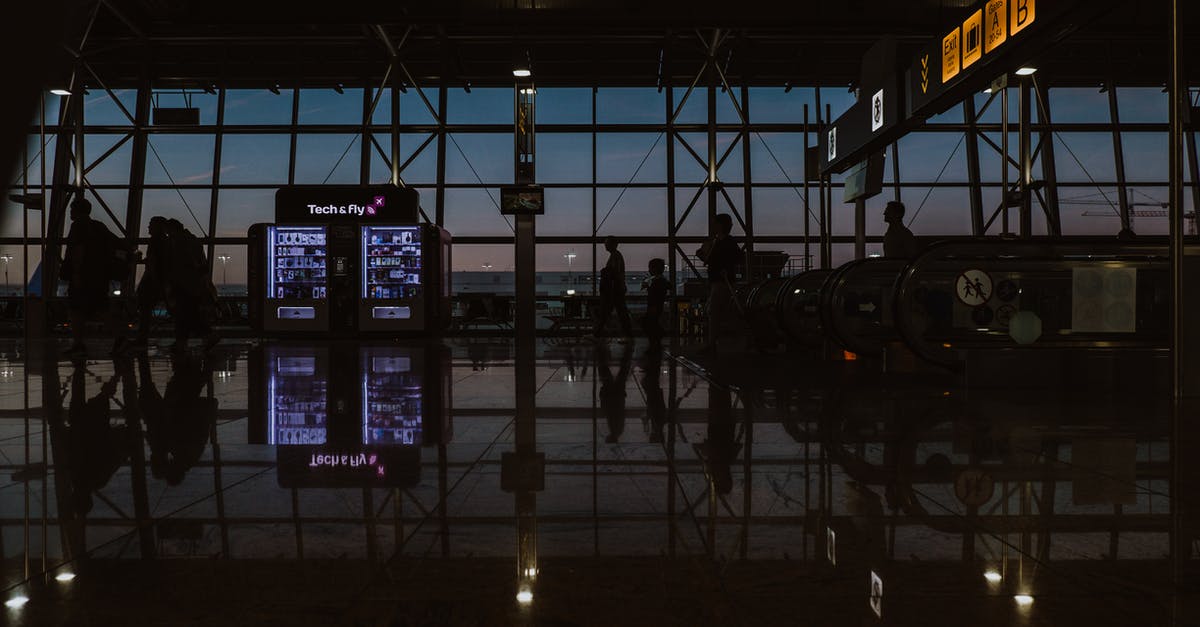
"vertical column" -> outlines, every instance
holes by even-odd
[[[664,66],[665,86],[665,108],[666,162],[668,245],[668,268],[669,280],[672,288],[669,300],[670,305],[669,314],[671,321],[670,331],[672,336],[672,342],[676,342],[680,333],[679,324],[679,301],[676,287],[678,286],[678,259],[679,247],[677,239],[677,220],[675,164],[674,98],[668,70]]]
[[[446,146],[447,92],[445,71],[439,82],[438,92],[439,96],[437,122],[437,142],[438,156],[436,178],[436,188],[435,201],[436,221],[439,226],[445,226],[445,196],[446,162]]]
[[[216,232],[219,207],[219,190],[222,154],[224,111],[226,89],[220,89],[218,93],[217,114],[216,122],[217,128],[214,139],[214,155],[213,176],[210,200],[210,210],[208,235],[210,239],[207,252],[207,257],[209,265],[209,273],[211,278],[214,265]]]
[[[1058,237],[1062,235],[1054,146],[1054,131],[1052,117],[1048,99],[1048,92],[1045,86],[1034,79],[1034,93],[1037,99],[1039,120],[1043,128],[1041,132],[1041,147],[1039,159],[1041,163],[1043,178],[1045,185],[1045,195],[1049,235]]]
[[[1107,91],[1113,144],[1115,171],[1119,200],[1121,230],[1132,229],[1132,219],[1126,181],[1123,154],[1122,134],[1120,130],[1119,113],[1115,83],[1110,79],[1107,83]]]
[[[145,164],[147,150],[149,118],[152,86],[144,67],[136,98],[129,181],[129,191],[125,225],[126,245],[131,247],[135,246],[139,235],[143,203]],[[132,294],[131,285],[122,285],[122,294]]]
[[[969,186],[969,198],[971,215],[972,235],[978,237],[984,235],[984,223],[982,203],[982,190],[980,170],[977,116],[973,94],[962,101],[964,120],[967,127],[965,131],[966,160]]]
[[[1019,220],[1019,234],[1021,238],[1029,238],[1032,234],[1032,192],[1031,188],[1032,168],[1031,141],[1031,88],[1029,76],[1021,76],[1019,83],[1019,107],[1020,111],[1019,130],[1020,174],[1020,190],[1021,200]]]
[[[391,58],[391,70],[389,74],[392,80],[391,91],[390,124],[391,146],[391,184],[398,187],[401,183],[400,170],[400,135],[399,131],[400,119],[400,92],[399,88],[401,79],[397,72],[398,59],[394,54]]]
[[[741,96],[742,130],[743,189],[743,218],[745,222],[745,247],[748,257],[753,253],[755,234],[753,210],[753,206],[751,153],[750,149],[751,133],[749,124],[750,110],[748,88],[744,83],[740,89]]]

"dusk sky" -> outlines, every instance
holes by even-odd
[[[219,177],[217,237],[244,237],[250,224],[273,221],[273,190],[288,183],[292,90],[229,90],[226,95],[221,162],[215,165],[213,133],[152,133],[146,167],[143,224],[154,214],[178,218],[196,235],[207,234],[215,174]],[[538,235],[591,235],[591,134],[554,132],[554,124],[591,124],[591,89],[543,87],[538,90],[538,183],[578,185],[547,190],[547,214],[538,220]],[[602,132],[597,138],[596,178],[601,183],[638,185],[596,190],[598,235],[666,236],[666,136],[657,132]],[[965,149],[962,132],[914,132],[899,141],[901,182],[918,185],[901,188],[911,227],[918,235],[967,234],[970,228]],[[447,185],[485,184],[487,188],[449,188],[446,192],[446,228],[455,236],[511,236],[509,222],[497,211],[498,185],[512,183],[512,133],[452,133],[446,144]],[[1068,234],[1114,234],[1119,228],[1111,132],[1062,132],[1056,134],[1054,145],[1064,232]],[[358,184],[361,152],[357,128],[331,133],[304,132],[311,125],[360,125],[363,90],[346,88],[341,95],[330,89],[304,89],[299,95],[295,184]],[[758,234],[802,236],[804,229],[803,199],[786,183],[803,180],[803,137],[801,133],[751,132],[750,143],[754,218]],[[1166,132],[1128,132],[1123,135],[1126,175],[1135,209],[1154,210],[1166,199]],[[601,124],[661,124],[665,119],[664,95],[651,88],[604,88],[597,95],[596,120]],[[452,88],[447,104],[449,124],[512,124],[512,89],[475,88],[470,94]],[[801,123],[805,103],[815,123],[814,89],[753,88],[749,91],[751,123]],[[1109,122],[1107,95],[1094,88],[1051,89],[1050,107],[1056,123]],[[127,203],[132,142],[126,142],[86,174],[105,202],[120,216]],[[1122,88],[1118,92],[1121,122],[1166,122],[1167,99],[1159,88]],[[511,245],[456,245],[455,270],[508,270],[512,264]],[[405,182],[420,189],[425,212],[434,215],[437,154],[435,140],[401,173]],[[677,209],[681,215],[705,176],[705,169],[676,143]],[[538,248],[539,270],[568,270],[564,254],[574,251],[573,269],[591,270],[591,246],[542,244]],[[129,126],[129,120],[101,89],[87,94],[85,120],[89,126]],[[413,89],[401,96],[401,125],[428,125],[435,121]],[[85,145],[88,164],[123,138],[121,133],[88,132]],[[667,255],[666,245],[629,245],[624,248],[629,268],[644,268],[648,258]],[[219,245],[215,254],[232,256],[226,268],[230,283],[244,282],[245,248]],[[690,97],[676,122],[683,124],[705,122],[706,93],[699,89]],[[852,205],[841,205],[841,189],[834,192],[833,231],[841,235],[853,234]],[[894,194],[887,188],[868,202],[868,235],[882,235],[881,208]],[[217,123],[217,96],[193,92],[187,102],[200,109],[202,126]],[[980,159],[984,182],[1000,182],[1000,155],[980,141]],[[740,143],[718,173],[730,186],[744,182]],[[704,197],[681,228],[680,235],[703,235],[707,229]],[[822,104],[830,104],[835,118],[853,102],[845,88],[822,89]],[[401,134],[402,163],[429,137],[426,132]],[[388,183],[391,170],[372,147],[370,181]],[[1141,217],[1134,224],[1140,234],[1166,233],[1166,218]],[[21,236],[20,210],[10,204],[3,227],[5,237]],[[718,93],[718,123],[737,123],[737,116],[726,93]],[[37,135],[29,143],[29,183],[36,186],[40,170]],[[701,158],[707,154],[705,133],[683,133],[683,138]],[[390,92],[385,92],[372,119],[377,125],[390,122]],[[184,95],[165,92],[155,95],[158,107],[185,106]],[[10,263],[13,278],[21,275],[21,247],[9,245],[2,252],[16,256]],[[240,133],[237,125],[280,125],[274,133]],[[998,187],[984,188],[985,214],[999,203]],[[962,122],[961,108],[956,106],[929,122]],[[1017,156],[1016,97],[1010,99],[1014,132],[1010,136],[1012,155]],[[718,156],[738,137],[731,132],[717,134]],[[999,99],[983,114],[981,122],[1000,122]],[[134,110],[134,91],[116,91],[128,111]],[[56,121],[58,96],[48,96],[47,119]],[[739,186],[727,189],[740,212],[744,193]],[[851,257],[850,245],[835,246],[836,262]],[[770,245],[799,256],[802,244]],[[385,131],[375,137],[386,151],[391,143]],[[98,200],[92,197],[96,216],[108,221]],[[884,185],[893,181],[890,151]],[[1035,204],[1035,231],[1045,232]],[[932,181],[963,186],[929,188]],[[436,89],[425,91],[436,108]],[[39,231],[35,212],[29,231]],[[686,89],[676,88],[676,104]],[[977,108],[988,99],[980,93]],[[988,134],[999,145],[999,133]]]

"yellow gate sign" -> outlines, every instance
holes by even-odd
[[[983,49],[985,53],[989,53],[1007,40],[1007,5],[1006,0],[988,0],[984,10],[984,44]]]
[[[943,84],[947,82],[959,73],[960,69],[960,29],[956,26],[954,30],[944,37],[942,45],[942,80]]]
[[[982,55],[982,38],[983,14],[982,10],[978,10],[963,22],[962,29],[962,60],[961,67],[965,69],[980,59]]]
[[[1035,21],[1035,0],[1012,0],[1010,13],[1011,21],[1010,34],[1015,35]]]

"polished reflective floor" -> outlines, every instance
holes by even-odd
[[[436,343],[228,342],[207,353],[156,346],[118,359],[68,360],[54,344],[0,346],[0,578],[6,624],[571,625],[1144,625],[1197,624],[1196,507],[1197,417],[1182,408],[1176,417],[1157,383],[1162,355],[1092,355],[1081,368],[997,355],[993,372],[974,377],[793,354],[719,353],[633,343],[538,340],[533,359],[524,363],[510,338],[470,338]],[[536,388],[534,415],[518,415],[515,393],[524,377]]]

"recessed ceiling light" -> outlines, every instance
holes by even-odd
[[[1021,76],[1026,76],[1034,74],[1037,70],[1037,68],[1031,67],[1021,67],[1015,71],[1015,74]]]
[[[51,89],[50,92],[51,94],[61,96],[70,96],[72,92],[66,89],[57,88],[55,89]]]

